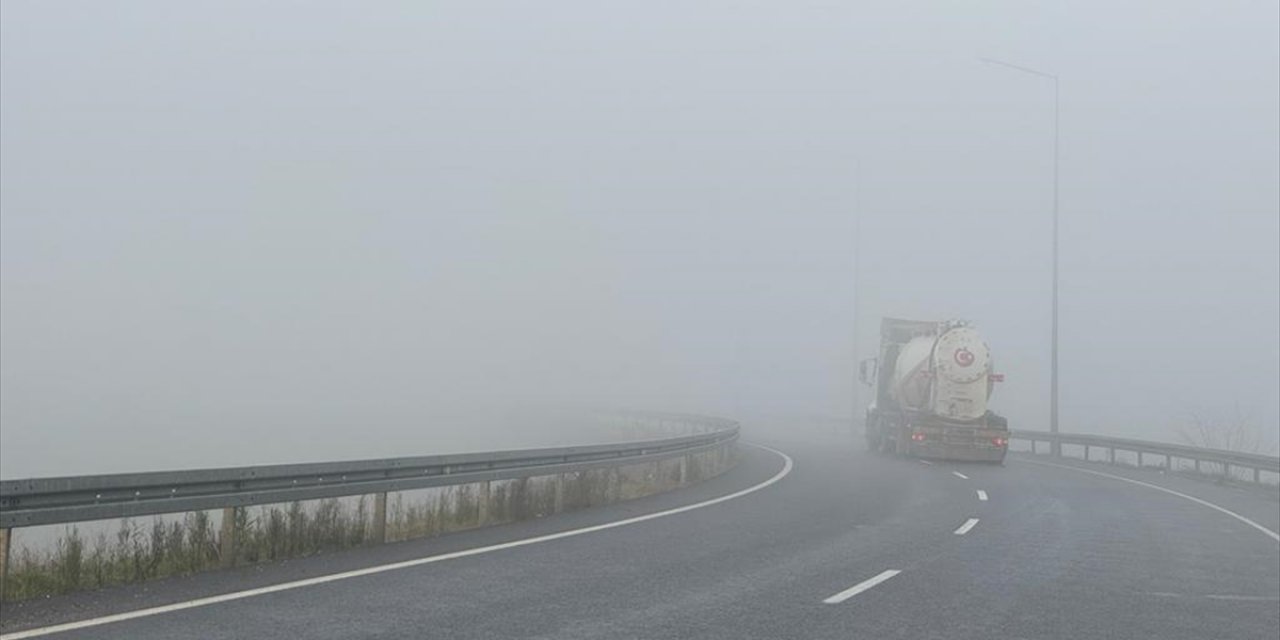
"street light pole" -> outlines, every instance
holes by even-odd
[[[1052,278],[1052,327],[1051,350],[1051,403],[1050,432],[1056,434],[1059,430],[1059,157],[1059,87],[1058,76],[1052,76],[1054,91],[1054,128],[1053,197]],[[1056,457],[1061,455],[1060,444],[1055,441],[1050,452]]]
[[[854,375],[853,394],[853,406],[851,431],[856,433],[859,422],[863,415],[860,410],[861,406],[861,394],[859,335],[860,314],[863,292],[860,281],[861,271],[860,265],[862,244],[861,240],[862,196],[861,163],[855,161],[853,181],[854,185],[853,202],[853,272],[852,276],[854,293],[852,330]]]
[[[1059,432],[1058,369],[1059,299],[1059,138],[1059,80],[1058,76],[1015,64],[988,58],[980,58],[984,63],[996,65],[1052,80],[1054,101],[1053,116],[1053,191],[1052,214],[1052,288],[1050,414],[1050,432],[1055,433]],[[1060,456],[1060,445],[1055,440],[1051,446],[1052,455]]]

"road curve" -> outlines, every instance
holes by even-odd
[[[699,487],[609,507],[439,538],[5,607],[4,634],[42,626],[492,545],[507,546],[481,553],[45,636],[53,638],[360,638],[598,638],[602,637],[701,638],[1275,638],[1280,631],[1280,545],[1257,528],[1185,497],[1203,499],[1273,532],[1280,529],[1280,507],[1266,495],[1151,474],[1100,469],[1187,494],[1179,495],[1086,472],[1013,459],[1004,467],[920,462],[869,455],[847,434],[814,423],[755,424],[754,437],[792,457],[795,467],[783,478],[784,458],[764,449],[747,449],[740,467]],[[507,543],[635,518],[734,494],[780,477],[755,492],[658,518],[520,545]]]

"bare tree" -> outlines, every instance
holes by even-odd
[[[1188,410],[1188,424],[1178,428],[1180,438],[1192,446],[1241,452],[1270,454],[1277,450],[1277,444],[1273,436],[1242,412],[1237,402],[1229,415],[1212,415],[1200,410]]]

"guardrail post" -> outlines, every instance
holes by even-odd
[[[6,579],[11,536],[11,529],[0,529],[0,600],[3,600],[4,586]]]
[[[554,490],[554,513],[560,513],[564,511],[565,485],[565,473],[556,474]]]
[[[219,541],[219,555],[220,567],[229,568],[234,566],[236,554],[236,542],[235,538],[236,530],[235,524],[236,516],[236,507],[223,507],[222,512],[222,518]]]
[[[1115,462],[1115,450],[1113,446],[1112,448],[1108,448],[1108,463],[1114,466]]]
[[[689,456],[687,454],[681,456],[679,460],[679,485],[684,486],[687,482]]]
[[[478,514],[477,518],[479,526],[485,526],[489,521],[490,511],[491,481],[484,481],[479,484],[479,499]]]
[[[1201,462],[1199,459],[1195,459],[1194,462],[1195,472],[1198,474],[1202,473],[1201,472]]]
[[[1259,468],[1255,467],[1252,470],[1252,476],[1254,484],[1260,484],[1260,472]]]
[[[1137,466],[1140,468],[1144,467],[1143,451],[1138,450],[1140,451],[1136,451],[1137,459]]]
[[[608,474],[608,483],[607,487],[606,503],[616,502],[620,500],[622,494],[621,489],[622,479],[619,467],[610,467]]]
[[[1171,455],[1166,454],[1166,462],[1165,469],[1168,471],[1172,471],[1172,466],[1171,462],[1172,458]]]
[[[381,492],[374,495],[374,506],[371,541],[376,544],[380,544],[386,542],[386,532],[387,516],[386,512],[387,500],[387,492]]]

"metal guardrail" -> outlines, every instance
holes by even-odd
[[[565,473],[637,463],[708,450],[738,438],[738,423],[717,418],[668,414],[629,414],[632,419],[650,420],[665,428],[680,427],[704,432],[691,435],[597,445],[383,459],[160,472],[42,478],[0,481],[0,529],[248,506],[337,497],[378,494],[431,487]]]
[[[225,568],[236,563],[235,511],[246,507],[331,498],[373,495],[374,502],[369,543],[385,543],[388,523],[387,493],[435,487],[478,483],[483,496],[489,496],[489,481],[555,476],[556,510],[560,510],[561,493],[572,474],[593,470],[679,459],[679,485],[686,483],[686,469],[701,453],[723,454],[740,436],[737,422],[705,416],[646,412],[611,412],[608,416],[643,433],[666,432],[671,436],[605,444],[474,453],[333,462],[255,466],[196,470],[41,478],[0,481],[0,599],[6,577],[12,528],[28,527],[221,509],[221,531],[217,539],[219,560]]]
[[[1115,451],[1129,451],[1137,454],[1139,466],[1143,465],[1143,454],[1164,457],[1165,468],[1171,468],[1174,460],[1193,460],[1196,471],[1201,472],[1202,463],[1220,464],[1224,475],[1229,475],[1233,467],[1251,470],[1253,483],[1260,483],[1260,472],[1265,471],[1280,474],[1280,457],[1265,455],[1121,438],[1091,435],[1019,430],[1011,431],[1011,439],[1031,442],[1033,454],[1037,442],[1049,442],[1055,455],[1060,455],[1062,445],[1084,446],[1084,455],[1088,460],[1091,448],[1107,450],[1107,462],[1115,464]]]

